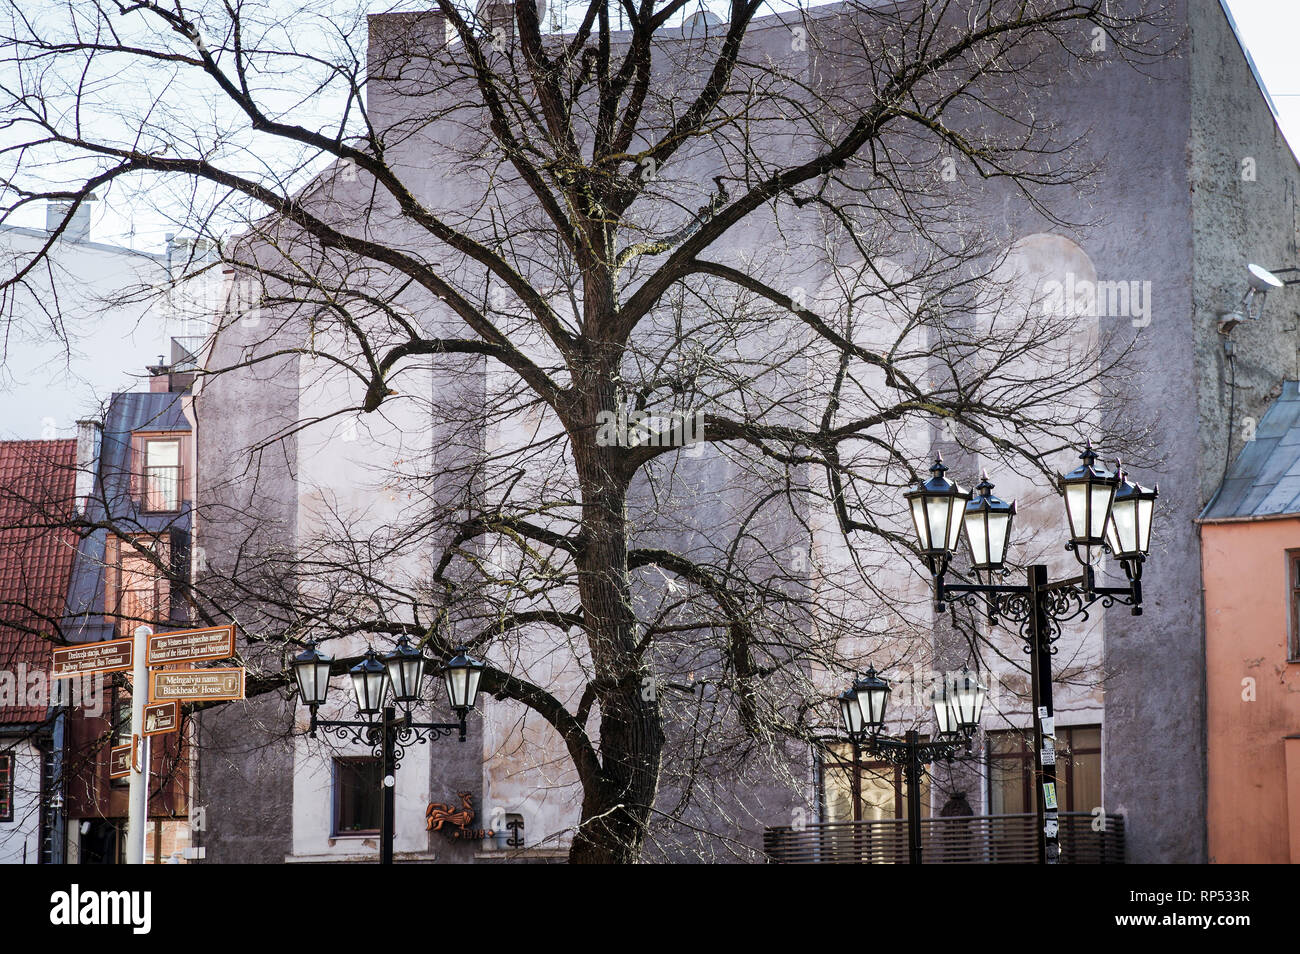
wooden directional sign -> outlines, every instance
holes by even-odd
[[[94,673],[106,673],[131,670],[133,666],[133,639],[129,637],[97,643],[80,644],[53,649],[53,678],[59,679]]]
[[[159,735],[176,731],[179,726],[179,702],[175,700],[147,705],[144,710],[144,727],[141,735],[148,736]]]
[[[147,665],[152,666],[207,660],[226,659],[234,655],[235,633],[233,624],[215,627],[159,633],[148,636]]]
[[[113,779],[126,777],[130,775],[132,764],[132,754],[133,744],[127,744],[110,748],[109,763],[109,777]]]
[[[150,703],[170,701],[216,701],[237,700],[245,698],[245,670],[241,667],[165,671],[151,671],[149,698]]]

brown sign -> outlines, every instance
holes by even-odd
[[[133,666],[133,639],[129,637],[102,642],[53,648],[53,678],[58,679],[93,673],[105,673],[131,670]]]
[[[164,671],[151,671],[150,676],[150,686],[149,699],[151,703],[170,701],[218,701],[237,700],[245,698],[245,670],[241,667]]]
[[[110,748],[109,763],[109,777],[113,779],[126,777],[130,775],[132,766],[132,754],[133,744],[127,744]]]
[[[235,633],[233,624],[214,627],[152,634],[148,639],[147,664],[153,666],[207,660],[226,659],[234,655]]]
[[[179,726],[179,702],[175,700],[147,705],[144,710],[144,727],[141,735],[148,736],[158,735],[176,731]]]

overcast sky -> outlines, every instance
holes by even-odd
[[[1300,57],[1296,53],[1296,41],[1300,34],[1300,0],[1229,0],[1228,4],[1237,28],[1280,117],[1282,129],[1294,150],[1300,153]],[[143,209],[108,208],[121,203],[106,203],[95,209],[92,225],[92,239],[112,244],[153,251],[162,250],[165,233],[176,231],[176,226]],[[43,227],[43,210],[33,208],[26,214],[13,217],[11,223]],[[394,0],[373,0],[366,5],[373,10],[391,8]],[[1215,3],[1219,0],[1189,0],[1195,3]],[[721,0],[714,0],[709,6],[718,6]]]
[[[1297,41],[1300,36],[1300,3],[1295,0],[1229,0],[1228,5],[1244,43],[1281,117],[1281,125],[1294,152],[1300,152],[1300,57],[1297,53]]]

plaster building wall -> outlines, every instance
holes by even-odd
[[[261,452],[249,450],[298,419],[297,361],[291,354],[214,377],[199,377],[194,391],[195,449],[199,479],[194,508],[194,578],[198,587],[209,586],[213,577],[227,570],[247,546],[254,554],[267,547],[287,546],[295,531],[296,497],[294,492],[295,438],[292,434]],[[198,756],[192,780],[195,808],[204,810],[205,828],[194,836],[209,863],[281,863],[291,851],[293,807],[293,746],[286,738],[293,724],[295,705],[278,692],[212,709],[198,716],[194,742]],[[209,366],[227,366],[267,329],[256,310],[225,314],[207,360]],[[233,619],[244,633],[258,632],[263,620],[257,606],[232,597]],[[244,660],[252,675],[259,671],[261,661],[254,655]],[[244,534],[251,523],[258,531],[250,537]],[[274,338],[264,344],[268,349],[277,346]]]
[[[40,856],[41,807],[41,749],[32,742],[22,737],[6,738],[0,735],[0,750],[13,756],[12,805],[12,820],[0,821],[0,864],[37,863]]]
[[[1202,560],[1206,594],[1209,861],[1224,864],[1259,863],[1300,863],[1300,755],[1294,735],[1300,723],[1300,665],[1288,661],[1291,594],[1286,555],[1300,544],[1300,518],[1292,515],[1274,519],[1207,523],[1202,526]]]
[[[1070,624],[1061,651],[1063,671],[1072,666],[1088,677],[1058,690],[1059,725],[1103,723],[1104,810],[1126,814],[1129,861],[1196,862],[1206,858],[1204,681],[1198,543],[1194,522],[1222,467],[1227,406],[1215,320],[1241,293],[1244,260],[1294,254],[1296,168],[1219,5],[1191,2],[1174,7],[1187,29],[1182,56],[1150,65],[1146,77],[1099,52],[1089,72],[1056,78],[1044,107],[1062,122],[1061,141],[1081,137],[1074,160],[1102,165],[1095,191],[1052,197],[1065,218],[1088,225],[1070,230],[1045,221],[995,184],[960,180],[953,186],[977,196],[1025,270],[1031,299],[1051,279],[1134,283],[1146,306],[1082,316],[1117,354],[1132,346],[1127,387],[1098,395],[1097,438],[1134,423],[1151,425],[1150,450],[1131,461],[1133,475],[1144,484],[1160,483],[1161,497],[1153,554],[1145,570],[1146,614],[1135,618],[1122,608],[1094,612],[1087,625]],[[299,414],[302,369],[286,360],[276,376],[237,375],[204,389],[199,450],[218,460]],[[298,836],[319,821],[319,790],[309,758],[283,747],[259,761],[244,757],[238,782],[211,769],[212,799],[236,804],[255,764],[271,805],[295,804],[293,833],[267,809],[263,825],[220,836],[244,840],[246,857],[314,853]],[[509,722],[493,710],[481,746],[485,816],[495,807],[532,812],[542,833],[561,832],[574,816],[564,802],[571,783],[530,766],[492,765],[512,738]],[[1055,577],[1075,572],[1073,558],[1058,549],[1065,528],[1061,504],[1041,480],[994,474],[1000,496],[1020,498],[1019,556],[1049,563]],[[338,472],[344,450],[329,444],[308,455],[292,444],[274,460],[261,459],[258,478],[285,539],[301,539],[301,492],[315,479]],[[1239,408],[1259,412],[1295,359],[1279,293],[1259,325],[1240,329],[1239,375],[1251,393],[1239,395]],[[720,454],[682,461],[685,479],[704,492],[701,505],[663,540],[688,545],[700,529],[729,526],[747,490]],[[445,131],[434,125],[403,141],[416,190],[449,206],[472,207],[469,196],[448,187],[426,147]],[[787,824],[796,801],[787,785],[770,776],[752,778],[746,839],[767,824]],[[370,109],[381,125],[401,120],[400,100],[377,89]],[[760,222],[727,248],[733,253],[767,248],[774,239]],[[993,713],[1004,725],[1027,726],[1028,707],[1012,698]],[[761,22],[754,43],[776,49],[785,26]],[[810,547],[832,564],[845,555],[815,538]],[[1237,172],[1248,148],[1258,175],[1248,183]],[[961,459],[963,483],[979,472],[979,454]],[[283,729],[289,711],[265,701],[269,720]],[[915,574],[899,586],[924,604]],[[312,809],[295,795],[294,777],[302,777]],[[1072,454],[1061,452],[1059,470],[1073,468]],[[916,455],[928,457],[931,449],[919,435]],[[539,805],[538,790],[560,793]],[[814,289],[827,277],[802,275]],[[929,444],[946,446],[942,434],[931,434]],[[404,31],[426,21],[406,18]]]

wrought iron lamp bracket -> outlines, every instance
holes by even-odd
[[[940,739],[923,742],[910,742],[889,737],[868,735],[861,739],[862,751],[893,765],[907,766],[912,760],[912,748],[916,749],[918,761],[924,765],[942,761],[950,762],[962,755],[970,753],[971,741],[970,736],[963,736],[953,739]]]
[[[395,765],[400,766],[406,747],[411,745],[429,743],[458,734],[460,742],[466,741],[466,719],[451,723],[415,722],[409,712],[387,724],[382,717],[368,720],[326,720],[317,718],[317,707],[312,706],[309,736],[316,739],[318,730],[340,742],[369,746],[376,757],[382,757],[385,728],[393,730],[393,749]]]

